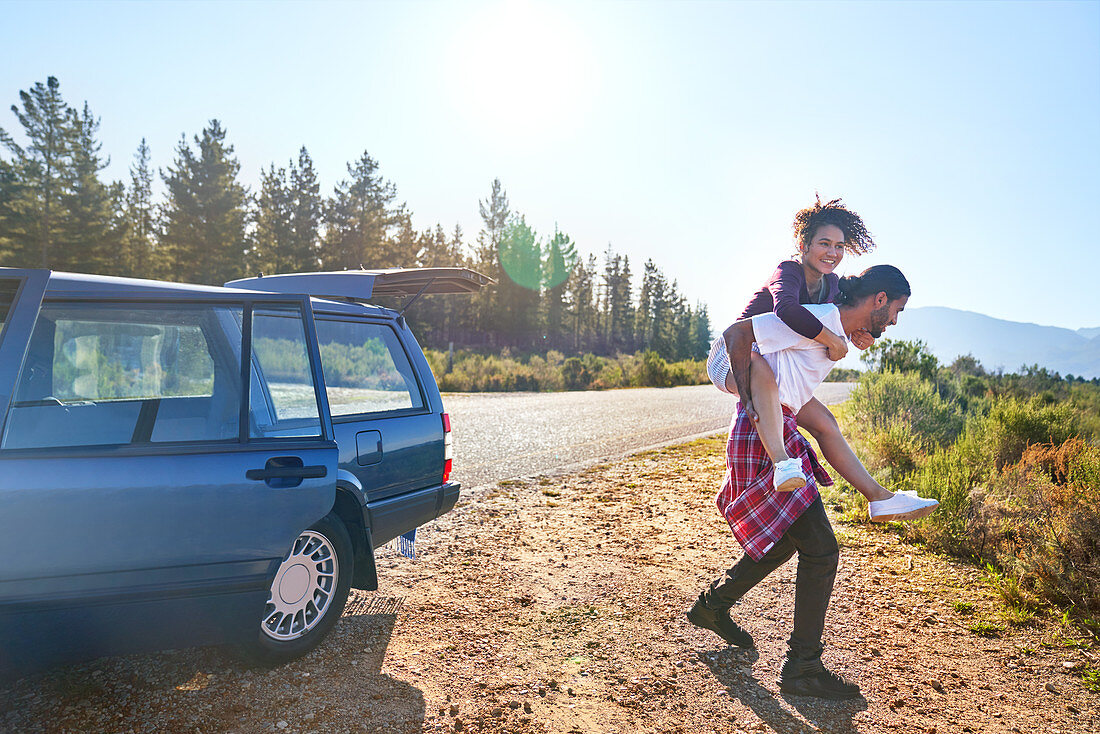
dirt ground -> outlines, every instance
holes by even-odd
[[[728,648],[715,635],[689,626],[683,614],[703,586],[733,562],[740,550],[712,501],[723,470],[721,440],[708,439],[568,475],[513,481],[465,497],[456,510],[420,532],[415,562],[388,552],[379,560],[383,586],[377,595],[354,591],[344,618],[326,643],[304,659],[274,671],[248,670],[222,649],[205,649],[101,660],[21,680],[0,689],[0,731],[280,732],[1050,732],[1100,732],[1100,694],[1086,689],[1080,671],[1100,667],[1097,651],[1080,645],[1053,616],[988,637],[971,631],[1000,620],[997,604],[974,570],[901,543],[893,533],[835,522],[842,560],[826,627],[826,665],[860,684],[866,700],[834,702],[782,697],[775,685],[792,616],[794,562],[787,563],[732,610],[758,641],[755,652]]]

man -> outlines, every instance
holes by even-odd
[[[793,631],[779,681],[782,693],[840,699],[859,697],[858,686],[825,669],[821,661],[824,620],[838,565],[838,546],[816,486],[833,484],[806,440],[798,431],[794,416],[835,364],[828,358],[826,348],[792,331],[771,313],[736,322],[724,334],[733,372],[741,399],[727,444],[727,474],[716,501],[746,554],[697,598],[687,617],[695,625],[715,632],[732,646],[753,647],[752,636],[729,618],[729,607],[764,578],[798,552]],[[894,266],[880,265],[865,270],[860,276],[842,279],[837,303],[807,306],[823,324],[841,335],[864,328],[877,339],[885,328],[895,323],[911,292],[906,278]],[[772,486],[772,466],[755,427],[757,417],[749,380],[750,356],[754,342],[775,373],[779,399],[787,454],[802,461],[807,485],[791,492],[776,492]],[[908,517],[929,513],[939,503],[899,492],[875,510]]]

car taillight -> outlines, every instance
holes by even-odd
[[[444,452],[445,462],[442,482],[447,482],[452,471],[452,459],[453,443],[451,431],[451,423],[449,414],[443,412],[442,417],[442,422],[444,434]]]

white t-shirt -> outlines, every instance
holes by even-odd
[[[813,397],[813,392],[825,379],[835,364],[828,356],[828,349],[818,342],[800,335],[791,329],[773,312],[755,316],[751,319],[757,346],[761,354],[771,367],[775,375],[779,390],[780,403],[789,407],[797,413],[803,405]],[[807,309],[834,333],[846,338],[837,306],[830,304],[803,304]]]

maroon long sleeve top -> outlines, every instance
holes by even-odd
[[[802,264],[792,259],[780,263],[769,282],[755,293],[740,318],[743,319],[772,311],[788,326],[797,333],[809,339],[815,339],[824,327],[820,320],[801,305],[807,303],[833,303],[839,294],[839,278],[834,272],[824,275],[824,291],[820,300],[812,299],[808,293]]]

